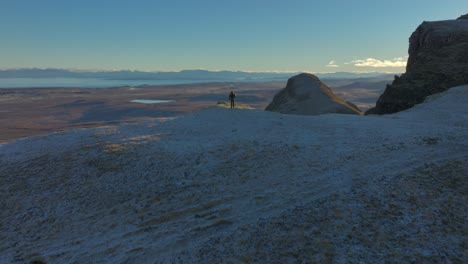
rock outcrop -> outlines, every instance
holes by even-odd
[[[273,101],[266,107],[266,111],[278,112],[286,114],[307,115],[317,115],[330,113],[351,114],[362,114],[357,106],[344,100],[333,93],[331,89],[319,80],[319,78],[311,74],[303,73],[290,78],[287,83],[287,86],[275,95]]]
[[[368,110],[365,114],[386,114],[398,112],[409,108],[421,102],[429,95],[444,91],[451,87],[468,84],[468,14],[455,20],[451,20],[430,22],[423,22],[410,37],[409,42],[409,56],[406,69],[406,73],[400,76],[396,76],[392,84],[387,86],[386,91],[379,97],[375,107]]]

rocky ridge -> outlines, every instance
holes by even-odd
[[[387,85],[387,88],[377,101],[375,107],[368,110],[365,114],[386,114],[393,113],[407,109],[422,102],[426,96],[444,91],[451,87],[468,84],[468,25],[467,14],[455,20],[438,21],[430,22],[423,22],[410,37],[409,42],[409,56],[405,73],[400,76],[396,76],[391,85]]]

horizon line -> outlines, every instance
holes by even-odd
[[[124,72],[122,71],[131,72],[156,73],[180,73],[186,71],[196,71],[219,72],[231,72],[254,73],[269,73],[274,74],[297,73],[326,74],[346,73],[361,74],[371,73],[394,74],[401,74],[405,71],[330,71],[316,72],[308,70],[300,71],[292,71],[268,70],[262,71],[240,70],[211,70],[200,68],[187,69],[179,70],[165,70],[153,71],[149,70],[127,69],[94,69],[72,68],[46,67],[13,67],[11,68],[0,68],[0,71],[15,70],[64,70],[72,72]]]

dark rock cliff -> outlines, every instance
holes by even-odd
[[[441,92],[458,85],[468,84],[468,22],[468,14],[454,20],[427,22],[423,22],[410,37],[409,42],[409,56],[405,73],[399,77],[395,75],[395,80],[386,89],[376,103],[376,107],[369,109],[365,114],[388,114],[398,112],[409,108],[421,102],[429,95]]]

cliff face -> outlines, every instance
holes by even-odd
[[[401,77],[396,76],[392,84],[388,86],[376,103],[376,107],[368,110],[365,114],[388,114],[404,110],[422,102],[426,96],[444,91],[451,87],[466,84],[468,84],[468,23],[467,14],[455,20],[429,22],[423,22],[410,37],[409,42],[409,56],[406,71]]]
[[[303,73],[293,77],[288,80],[286,87],[276,94],[272,102],[264,109],[267,111],[277,112],[285,114],[306,115],[318,115],[331,113],[350,114],[362,114],[358,107],[352,103],[346,101],[339,97],[327,86],[319,80],[319,78],[311,74]]]

